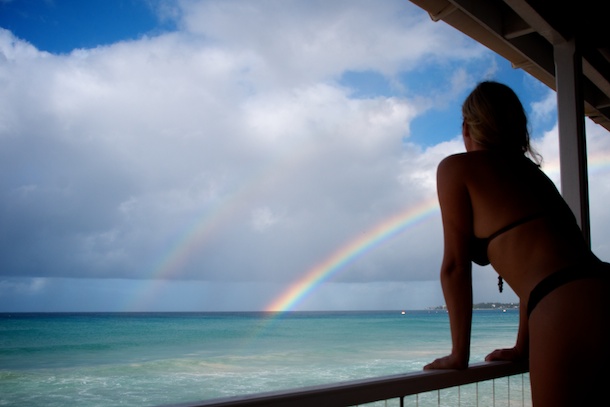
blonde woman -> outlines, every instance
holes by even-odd
[[[451,353],[430,363],[424,369],[463,369],[468,367],[472,310],[472,260],[483,265],[490,263],[499,275],[500,284],[505,280],[520,298],[520,324],[514,348],[494,350],[485,360],[529,360],[533,406],[591,406],[607,398],[605,386],[610,383],[610,265],[601,262],[589,249],[571,211],[551,181],[539,168],[539,156],[531,149],[525,112],[517,96],[508,86],[495,82],[483,82],[476,87],[463,103],[463,137],[466,153],[449,156],[440,163],[437,174],[437,186],[444,232],[444,254],[441,269],[441,282],[449,315],[452,344]]]

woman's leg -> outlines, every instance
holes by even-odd
[[[607,280],[597,279],[585,279],[574,281],[559,287],[543,298],[531,314],[529,322],[530,342],[530,375],[533,403],[533,407],[588,406],[599,405],[600,400],[608,404],[608,391],[610,385],[610,285]]]

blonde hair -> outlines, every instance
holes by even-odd
[[[501,83],[490,81],[480,83],[465,100],[462,106],[462,112],[464,123],[468,128],[471,139],[475,142],[491,150],[500,150],[510,152],[518,152],[529,155],[537,164],[541,164],[541,156],[531,147],[526,114],[518,97],[512,89]]]

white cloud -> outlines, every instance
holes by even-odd
[[[436,165],[445,155],[464,149],[457,134],[446,135],[453,140],[426,147],[409,142],[410,123],[433,106],[449,106],[476,82],[476,74],[467,70],[476,61],[482,71],[498,69],[489,53],[441,24],[433,24],[425,13],[404,1],[389,2],[183,1],[158,12],[168,18],[178,18],[179,31],[58,56],[42,52],[0,29],[0,221],[0,273],[5,276],[140,279],[152,278],[205,280],[211,284],[265,282],[288,284],[355,239],[405,209],[434,198]],[[343,287],[380,280],[377,292],[382,295],[394,281],[437,281],[441,231],[438,218],[409,228],[399,236],[365,254],[334,277]],[[369,71],[381,74],[390,83],[401,83],[403,75],[435,66],[453,74],[441,76],[433,88],[405,87],[392,96],[361,97],[340,79],[346,72]]]
[[[533,116],[530,120],[544,120],[549,118],[552,114],[556,112],[557,104],[557,98],[556,94],[553,90],[549,89],[546,93],[547,96],[543,99],[539,101],[532,103]]]
[[[412,154],[405,154],[401,160],[402,168],[402,172],[399,177],[401,184],[410,188],[417,187],[421,187],[426,195],[436,195],[436,169],[441,160],[449,155],[465,151],[461,135],[450,141],[443,142],[423,150],[416,146],[411,145],[408,151]]]
[[[450,58],[463,59],[479,56],[483,49],[464,40],[461,36],[449,35],[448,27],[430,24],[429,17],[421,10],[407,6],[402,2],[388,2],[354,1],[344,2],[308,1],[283,1],[271,0],[254,3],[245,1],[231,2],[208,2],[182,1],[184,11],[182,24],[188,32],[202,36],[212,42],[238,52],[255,52],[260,63],[254,73],[258,83],[265,83],[269,80],[289,87],[297,81],[306,83],[339,75],[346,70],[375,70],[391,76],[405,69],[411,69],[425,58],[434,58],[439,55]]]
[[[273,212],[270,208],[265,206],[265,207],[256,208],[252,212],[252,225],[255,230],[262,232],[271,227],[280,220],[280,217]]]

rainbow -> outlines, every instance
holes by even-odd
[[[258,198],[268,186],[269,182],[279,173],[285,176],[295,170],[311,153],[311,148],[303,147],[293,154],[286,156],[279,160],[270,162],[228,192],[214,203],[205,208],[193,221],[187,223],[183,230],[177,234],[172,243],[155,258],[147,269],[151,271],[147,277],[148,284],[144,287],[125,304],[123,308],[128,311],[144,309],[158,297],[163,289],[166,281],[180,276],[195,252],[201,248],[208,241],[237,213],[242,211]],[[279,167],[283,171],[278,171]]]
[[[235,213],[240,211],[257,197],[266,186],[265,181],[273,174],[278,174],[277,167],[291,169],[307,157],[306,152],[296,156],[292,156],[279,162],[272,163],[234,189],[213,205],[207,208],[195,219],[187,225],[166,250],[160,252],[160,256],[152,261],[147,285],[131,298],[124,308],[130,310],[146,309],[147,304],[158,296],[164,285],[164,281],[178,276],[193,253],[217,232]],[[284,292],[266,307],[266,311],[283,311],[290,310],[323,282],[357,258],[383,242],[428,218],[438,210],[437,199],[426,200],[383,221],[358,237],[348,242],[306,272]],[[610,154],[602,150],[589,153],[589,176],[597,176],[610,170]],[[543,169],[553,180],[559,177],[559,159],[544,162]]]
[[[293,284],[265,308],[265,312],[284,312],[290,310],[323,282],[350,263],[383,242],[399,234],[408,228],[418,224],[438,213],[438,205],[436,197],[434,197],[388,218],[352,240],[348,242],[322,261],[304,273],[302,277]]]

